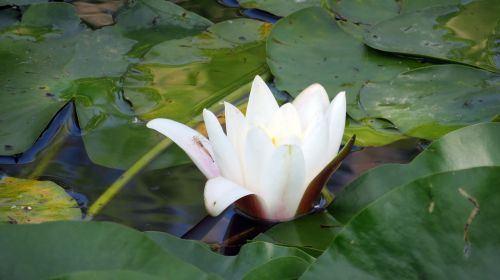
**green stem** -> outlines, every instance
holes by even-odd
[[[148,164],[170,145],[172,143],[169,138],[165,138],[145,154],[119,177],[90,207],[87,212],[87,220],[90,220],[94,216],[98,214],[101,210],[126,184]]]

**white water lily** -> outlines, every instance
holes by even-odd
[[[321,189],[340,162],[336,158],[342,139],[346,117],[346,101],[344,92],[340,92],[330,103],[325,89],[320,84],[314,84],[305,89],[292,103],[286,103],[280,107],[266,84],[260,77],[256,76],[253,82],[249,99],[246,116],[231,104],[225,102],[226,134],[212,111],[204,110],[203,115],[208,134],[208,139],[189,127],[169,119],[155,119],[150,121],[147,126],[158,131],[171,139],[183,149],[208,179],[204,190],[205,205],[210,215],[218,215],[233,203],[245,213],[256,218],[277,221],[286,221],[309,211],[320,194]]]

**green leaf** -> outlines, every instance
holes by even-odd
[[[399,140],[406,139],[408,136],[403,135],[400,131],[392,127],[377,127],[380,121],[379,119],[373,119],[369,118],[358,122],[348,117],[346,124],[344,132],[343,141],[344,143],[348,141],[353,135],[356,135],[356,146],[360,146],[364,147],[369,146],[381,146],[386,145]]]
[[[492,120],[500,113],[500,76],[489,72],[461,65],[438,65],[421,68],[401,74],[389,81],[370,83],[365,85],[360,94],[360,103],[370,117],[387,119],[405,134],[410,136],[429,139],[435,139],[453,130],[468,125]]]
[[[120,32],[129,38],[138,41],[128,55],[134,58],[140,58],[152,47],[157,44],[168,40],[177,39],[194,35],[204,30],[212,24],[210,21],[194,13],[188,11],[168,1],[144,0],[138,1],[128,1],[122,11],[116,17],[117,24],[113,28],[120,30]]]
[[[72,197],[68,195],[64,189],[53,182],[21,179],[10,177],[2,177],[0,180],[0,224],[5,223],[19,224],[32,223],[37,223],[60,220],[76,220],[81,219],[82,215],[77,203]]]
[[[282,279],[288,274],[298,277],[314,259],[299,249],[283,247],[268,243],[260,242],[254,242],[244,245],[237,256],[222,256],[211,251],[207,245],[199,241],[187,240],[183,240],[173,236],[158,232],[147,232],[148,237],[156,242],[167,251],[171,252],[181,259],[194,265],[207,273],[214,273],[219,275],[226,279],[263,279],[261,278],[255,278],[265,275],[284,277],[277,279]],[[294,268],[290,267],[298,266]]]
[[[250,83],[257,74],[263,75],[268,72],[265,60],[265,41],[270,25],[258,21],[247,19],[237,19],[219,23],[213,26],[206,31],[196,36],[178,40],[167,41],[156,46],[149,51],[142,62],[131,67],[125,76],[124,83],[124,92],[127,99],[131,101],[134,110],[140,114],[142,119],[147,120],[159,117],[164,117],[187,123],[193,123],[193,119],[199,115],[203,109],[211,106],[235,92],[247,93]]]
[[[249,9],[255,8],[261,10],[268,12],[277,16],[287,16],[292,13],[304,8],[316,6],[319,7],[321,3],[321,0],[302,0],[298,1],[280,0],[266,1],[268,0],[239,0],[238,2],[241,7]]]
[[[342,225],[333,218],[327,211],[324,212],[305,216],[293,221],[277,224],[270,229],[256,237],[254,240],[270,242],[279,245],[296,247],[317,258],[328,246],[332,241],[334,237],[341,229]]]
[[[319,83],[325,87],[331,99],[341,90],[347,91],[348,113],[353,119],[358,120],[366,117],[366,113],[358,105],[358,93],[364,83],[371,81],[381,81],[390,79],[400,73],[424,65],[418,61],[405,59],[376,51],[367,47],[362,43],[340,29],[333,18],[324,9],[314,7],[304,9],[294,13],[276,23],[267,40],[267,55],[269,67],[275,78],[276,87],[295,96],[312,83]],[[384,131],[372,132],[381,136],[387,135],[389,140],[379,139],[376,143],[385,143],[404,136],[393,136],[397,131],[388,134]],[[365,142],[372,144],[369,139],[358,138],[360,143]]]
[[[500,166],[471,168],[438,173],[401,185],[372,202],[350,219],[345,226],[343,231],[337,235],[329,249],[311,266],[301,279],[319,279],[329,277],[334,270],[338,279],[417,279],[421,278],[436,279],[495,279],[500,271],[497,261],[500,257],[500,224],[495,222],[500,218],[497,206],[500,202],[500,191],[492,182],[500,182]]]
[[[96,222],[57,222],[35,225],[0,225],[0,279],[46,279],[77,272],[86,273],[92,275],[93,271],[125,270],[159,277],[163,279],[207,279],[208,275],[191,265],[180,260],[170,253],[161,248],[143,233],[117,224]]]
[[[0,155],[13,155],[21,153],[31,146],[60,108],[70,101],[74,102],[85,146],[90,158],[96,163],[115,168],[126,168],[160,141],[164,137],[144,127],[145,120],[154,115],[170,118],[180,117],[186,121],[196,118],[203,108],[213,105],[231,94],[243,95],[254,75],[266,73],[264,41],[269,25],[250,20],[229,21],[215,26],[208,32],[193,38],[162,44],[146,55],[146,60],[136,67],[150,67],[157,52],[191,49],[190,53],[179,53],[178,58],[185,56],[186,60],[173,62],[167,59],[154,62],[158,72],[152,83],[143,85],[146,91],[159,90],[162,101],[151,108],[147,96],[129,85],[135,70],[129,70],[125,77],[121,77],[132,62],[129,56],[143,55],[158,42],[193,35],[211,23],[196,15],[187,12],[171,3],[144,0],[129,4],[119,15],[117,25],[96,30],[81,30],[75,33],[51,35],[58,25],[45,26],[53,19],[47,17],[53,5],[69,8],[67,17],[75,20],[79,24],[80,20],[74,16],[74,10],[70,4],[60,3],[39,4],[32,14],[41,16],[33,20],[40,26],[23,25],[23,36],[7,32],[0,39],[0,58],[7,67],[0,68],[0,82],[5,86],[0,98],[0,110],[4,113],[0,117]],[[157,163],[156,167],[163,167],[186,162],[186,156],[174,147],[175,152],[169,151]],[[203,83],[180,86],[181,79],[192,79],[194,74],[206,77]],[[162,79],[166,76],[170,78],[157,83],[158,78]],[[213,44],[206,47],[203,43]],[[122,88],[124,81],[126,88]]]
[[[9,5],[16,5],[20,6],[23,5],[28,5],[32,4],[39,3],[47,2],[49,0],[0,0],[0,6]]]
[[[57,276],[49,278],[52,280],[86,280],[90,279],[97,280],[112,280],[116,279],[125,280],[134,280],[138,279],[145,280],[160,280],[164,278],[140,272],[128,270],[96,270],[94,271],[80,271]]]
[[[433,143],[410,163],[404,165],[390,164],[377,167],[369,171],[348,185],[344,191],[340,192],[334,201],[329,207],[329,211],[339,222],[346,223],[363,209],[399,186],[405,185],[416,179],[437,173],[456,171],[469,168],[479,167],[500,166],[500,148],[498,144],[500,140],[500,123],[486,123],[463,128],[448,134]]]
[[[468,1],[469,3],[461,5],[437,7],[433,7],[397,17],[379,24],[373,28],[365,35],[364,40],[371,47],[385,51],[409,54],[447,60],[467,64],[500,73],[500,55],[498,51],[498,46],[500,30],[500,23],[499,19],[500,7],[497,0],[485,0],[483,1]]]

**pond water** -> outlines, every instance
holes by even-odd
[[[118,222],[142,230],[151,230],[162,231],[187,238],[198,239],[228,247],[237,247],[246,238],[250,238],[269,226],[256,224],[249,220],[241,217],[236,217],[232,209],[227,210],[224,215],[215,218],[207,217],[203,204],[203,190],[205,179],[193,164],[187,164],[171,168],[154,170],[147,168],[132,180],[103,210],[95,219]],[[77,122],[73,103],[68,103],[56,116],[32,148],[20,156],[14,157],[0,157],[0,172],[10,176],[54,181],[63,187],[77,199],[84,212],[89,205],[95,201],[124,171],[93,164],[87,155],[84,147]],[[415,139],[411,139],[376,148],[355,148],[332,177],[328,184],[329,189],[334,193],[365,171],[378,165],[386,163],[407,163],[422,150],[423,143]],[[211,0],[201,1],[173,1],[185,8],[206,17],[215,22],[230,18],[245,16],[273,22],[278,18],[257,10],[240,10],[234,1],[226,1],[223,5]],[[230,250],[225,250],[229,254],[235,253]]]

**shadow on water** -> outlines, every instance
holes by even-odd
[[[95,219],[118,222],[142,230],[154,230],[167,232],[184,238],[202,240],[215,246],[213,248],[226,254],[236,254],[243,243],[273,225],[268,223],[260,223],[236,213],[230,208],[218,217],[207,217],[203,202],[203,188],[206,180],[193,164],[157,170],[145,170],[129,183]],[[122,170],[108,168],[94,164],[87,155],[76,120],[74,105],[70,103],[60,110],[32,148],[22,155],[0,157],[0,172],[10,176],[54,181],[66,189],[79,203],[83,210],[94,201],[122,174]],[[337,192],[349,182],[367,170],[383,163],[407,163],[422,150],[417,140],[405,140],[384,147],[359,149],[349,155],[328,183],[328,188],[333,192]],[[216,22],[229,18],[236,18],[242,15],[270,22],[276,21],[278,17],[256,10],[241,10],[235,1],[227,0],[223,1],[223,6],[211,0],[200,1],[173,1],[187,9],[198,13]]]

